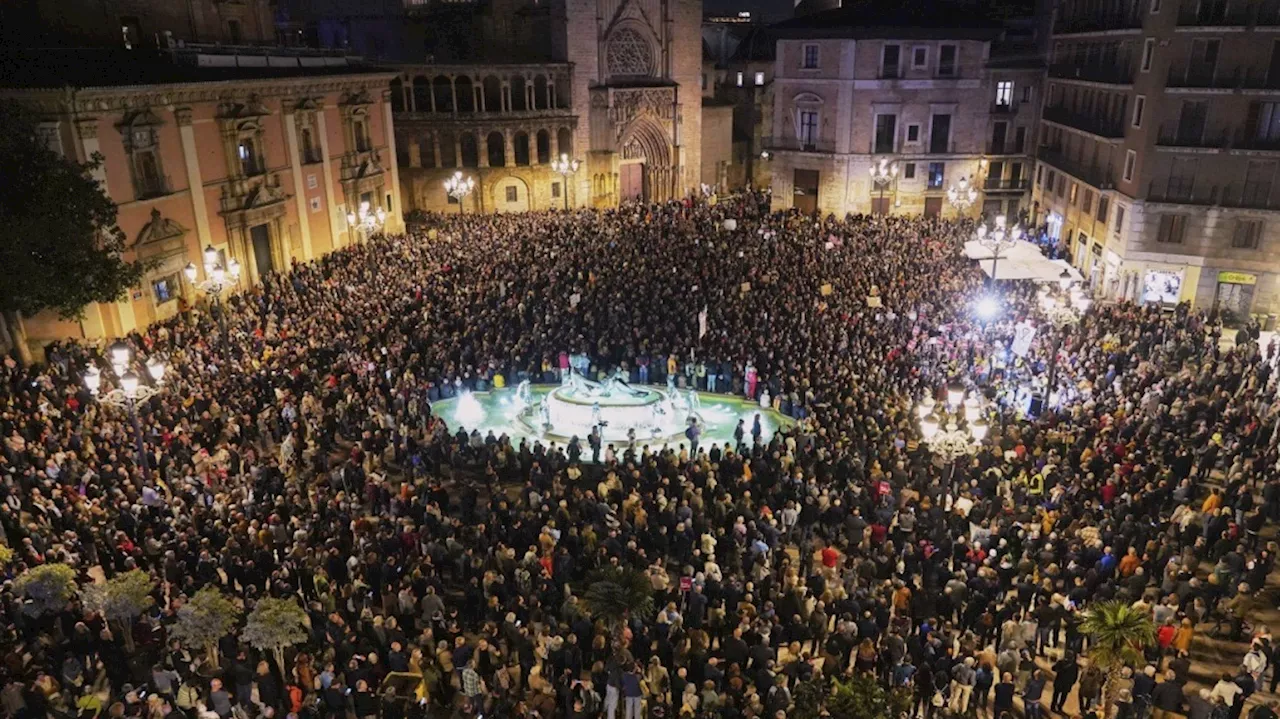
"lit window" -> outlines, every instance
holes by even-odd
[[[741,88],[744,84],[744,72],[736,72],[736,85]]]
[[[765,74],[761,71],[757,71],[755,74],[755,85],[759,86],[763,86],[765,83]]]
[[[996,99],[995,101],[997,106],[1011,106],[1014,88],[1012,81],[999,81],[997,84]]]

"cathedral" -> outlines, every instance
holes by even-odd
[[[410,41],[409,55],[420,38],[424,62],[397,63],[392,92],[403,192],[407,209],[493,212],[570,207],[609,207],[631,200],[659,201],[688,195],[701,185],[701,4],[699,0],[555,0],[548,6],[536,0],[493,0],[473,4],[441,3],[418,12],[419,27],[431,28]],[[476,181],[469,196],[450,196],[442,183],[458,172]],[[455,41],[459,30],[486,39],[481,46]],[[568,169],[556,161],[569,160]]]

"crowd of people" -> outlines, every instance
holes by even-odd
[[[373,239],[269,277],[216,308],[190,311],[126,337],[139,364],[158,356],[169,366],[162,391],[137,407],[142,454],[128,414],[95,401],[81,379],[90,363],[106,367],[101,348],[69,342],[48,347],[44,365],[0,367],[0,525],[13,557],[3,569],[0,711],[7,716],[292,717],[794,718],[796,697],[820,678],[864,675],[909,694],[912,716],[1102,716],[1104,678],[1080,629],[1080,614],[1097,601],[1119,598],[1151,614],[1160,631],[1114,695],[1120,719],[1181,712],[1198,719],[1274,719],[1274,706],[1252,695],[1276,689],[1276,647],[1256,614],[1275,555],[1265,531],[1279,515],[1274,352],[1248,333],[1224,350],[1213,318],[1193,310],[1099,304],[1077,323],[1057,328],[1039,319],[1031,287],[1006,286],[1001,317],[980,322],[970,310],[985,280],[960,251],[971,224],[920,218],[824,218],[770,211],[754,196],[713,204],[685,202],[597,211],[432,217],[407,235]],[[593,465],[554,441],[519,441],[436,420],[431,404],[458,392],[553,378],[569,355],[587,355],[594,369],[660,385],[674,372],[683,383],[757,399],[765,393],[798,422],[784,430],[691,449],[683,436],[613,449]],[[996,400],[1012,362],[1042,375],[1057,350],[1058,405],[991,404],[991,432],[974,453],[946,463],[921,440],[916,405],[954,382]],[[230,633],[210,652],[168,636],[179,607],[210,585],[248,610],[266,596],[296,600],[309,614],[309,639],[289,649],[283,668]],[[31,617],[12,579],[44,563],[68,563],[86,585],[138,568],[155,578],[153,600],[128,639],[75,596],[53,617]],[[653,611],[611,627],[586,598],[594,576],[639,571],[652,589]],[[1237,671],[1208,678],[1194,655],[1197,633],[1214,630],[1250,649]],[[1027,319],[1041,328],[1028,351],[1011,355],[1015,323]]]

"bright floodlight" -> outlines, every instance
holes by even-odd
[[[90,365],[85,371],[83,377],[84,382],[89,391],[95,394],[98,392],[101,382],[101,374],[99,369],[95,366]]]
[[[474,429],[484,420],[485,414],[483,407],[475,396],[470,391],[465,391],[460,395],[457,406],[456,415],[459,422],[464,426],[468,426]]]
[[[162,381],[166,370],[165,364],[160,360],[156,358],[151,358],[146,364],[147,371],[154,381],[158,383]]]
[[[110,346],[109,350],[110,360],[113,365],[122,366],[127,365],[130,360],[132,352],[128,345],[120,340],[118,340]]]
[[[940,426],[940,420],[936,414],[931,414],[922,419],[920,427],[922,436],[926,441],[932,440],[938,433]]]
[[[947,394],[947,404],[951,407],[955,407],[959,405],[963,402],[965,393],[965,386],[957,382],[948,383],[946,390]]]
[[[197,278],[197,269],[195,265],[189,262],[184,268],[183,271],[188,281],[194,283]]]
[[[138,389],[140,380],[137,374],[130,369],[121,376],[121,386],[126,396],[133,397],[136,393]]]
[[[988,296],[980,299],[977,303],[975,308],[978,318],[985,321],[994,318],[999,312],[1000,307],[998,301],[994,298]]]
[[[985,420],[979,419],[972,422],[968,425],[970,433],[971,433],[975,441],[982,442],[988,433],[989,427],[988,423]]]

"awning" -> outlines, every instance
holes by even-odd
[[[1083,280],[1081,273],[1064,260],[1051,260],[1044,256],[1037,245],[1024,241],[1014,242],[1004,249],[997,262],[992,260],[992,251],[974,239],[964,244],[964,254],[971,259],[978,261],[981,268],[986,275],[998,280],[1020,280],[1027,279],[1039,282],[1058,282],[1064,268],[1068,270],[1073,280],[1078,282]]]

